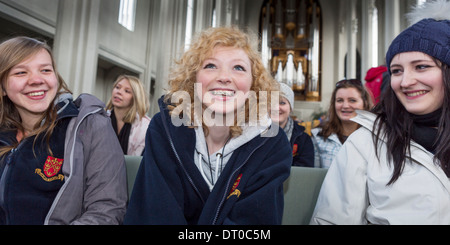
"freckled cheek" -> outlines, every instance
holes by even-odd
[[[207,82],[206,84],[204,81],[204,76],[201,75],[201,71],[199,71],[198,73],[197,71],[196,79],[194,85],[194,95],[198,98],[202,98],[204,93],[205,93],[207,85],[206,87]]]
[[[253,86],[252,85],[253,82],[251,78],[247,79],[246,79],[240,82],[237,87],[239,88],[237,89],[243,92],[246,93],[251,90],[249,89]]]

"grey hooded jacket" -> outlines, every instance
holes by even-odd
[[[60,224],[121,224],[126,210],[127,196],[126,170],[124,156],[119,143],[111,125],[110,119],[104,110],[105,104],[92,95],[81,94],[74,102],[79,109],[79,115],[71,120],[66,133],[64,162],[62,171],[65,177],[65,182],[56,197],[45,220],[45,224],[53,225]]]

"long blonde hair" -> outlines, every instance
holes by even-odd
[[[255,92],[257,104],[253,104],[254,109],[250,107],[248,98],[245,104],[245,122],[249,122],[249,117],[250,111],[255,112],[260,108],[260,104],[266,103],[267,108],[270,104],[270,97],[262,99],[259,92],[266,91],[269,96],[272,91],[278,91],[277,83],[266,69],[263,64],[261,57],[257,49],[258,43],[258,39],[250,34],[245,33],[236,27],[219,27],[217,28],[210,28],[198,34],[193,41],[190,47],[179,60],[175,61],[175,66],[170,75],[169,82],[169,91],[165,98],[165,102],[169,104],[172,97],[177,91],[185,91],[190,95],[191,101],[191,106],[190,111],[187,116],[193,121],[195,111],[194,104],[194,89],[196,81],[196,74],[201,68],[202,63],[212,54],[214,48],[219,46],[228,47],[239,48],[245,51],[251,61],[253,81],[250,90]],[[233,137],[240,135],[243,129],[235,121],[235,125],[230,127],[231,133]],[[170,112],[181,103],[177,103],[168,106]],[[203,125],[205,134],[209,133],[207,127]]]
[[[63,79],[57,71],[54,60],[51,48],[44,42],[32,38],[20,36],[7,40],[0,44],[0,93],[2,96],[0,96],[0,128],[4,131],[18,131],[25,132],[20,116],[14,104],[7,96],[3,96],[5,92],[4,87],[7,81],[9,73],[13,67],[44,49],[50,54],[54,71],[58,81],[58,91],[53,101],[60,95],[63,93],[71,93]],[[36,135],[35,142],[40,134],[43,134],[47,140],[47,150],[51,153],[48,143],[53,131],[56,126],[57,114],[57,109],[52,102],[49,107],[35,126],[32,134],[27,136],[28,137]],[[2,156],[17,146],[0,147],[0,156]]]
[[[113,85],[113,90],[121,80],[126,79],[129,83],[131,87],[132,91],[132,104],[130,108],[122,120],[126,123],[133,123],[136,119],[136,115],[139,115],[139,118],[143,118],[149,110],[149,100],[146,92],[142,83],[139,78],[129,75],[120,75],[115,81]],[[110,110],[113,109],[112,98],[107,102],[106,110]]]

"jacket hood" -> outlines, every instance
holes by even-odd
[[[373,126],[377,116],[374,114],[368,111],[362,110],[356,110],[357,114],[355,117],[350,119],[350,120],[355,122],[366,128],[372,132]]]
[[[80,115],[84,115],[93,111],[100,110],[102,114],[107,115],[106,111],[104,109],[106,106],[103,102],[96,97],[90,94],[80,94],[78,98],[74,101],[75,105],[79,108],[80,114]]]
[[[383,73],[387,71],[387,67],[385,66],[380,66],[378,67],[374,67],[369,69],[365,77],[365,79],[367,82],[371,82],[375,80],[378,76],[382,75]]]

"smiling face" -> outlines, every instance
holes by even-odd
[[[130,83],[127,79],[124,78],[117,83],[114,88],[113,88],[111,101],[114,107],[123,109],[131,107],[133,99],[133,92]]]
[[[21,117],[22,121],[32,122],[36,122],[37,118],[40,118],[49,107],[56,95],[58,87],[58,80],[55,72],[50,54],[44,49],[24,60],[12,68],[8,74],[5,85],[4,92],[15,105]]]
[[[277,108],[278,110],[273,111],[278,113],[278,120],[276,117],[272,117],[272,119],[275,123],[279,124],[280,127],[283,128],[285,127],[288,121],[289,115],[290,117],[291,110],[289,101],[284,97],[281,97]]]
[[[356,116],[356,110],[360,110],[364,109],[364,102],[359,92],[356,88],[350,87],[348,88],[341,88],[336,91],[335,109],[338,117],[342,122],[348,122],[352,118]]]
[[[197,96],[202,98],[203,105],[215,113],[224,114],[233,113],[237,108],[241,108],[245,103],[253,80],[252,75],[251,62],[248,56],[244,50],[238,48],[218,46],[213,49],[211,57],[207,58],[202,64],[201,68],[196,75],[197,83],[201,84],[201,91],[197,91]]]
[[[441,68],[437,65],[431,57],[421,52],[408,52],[398,54],[394,57],[391,63],[390,68],[392,74],[391,79],[391,86],[397,97],[409,113],[419,115],[424,115],[435,111],[442,106],[444,98],[444,93],[443,76]]]

